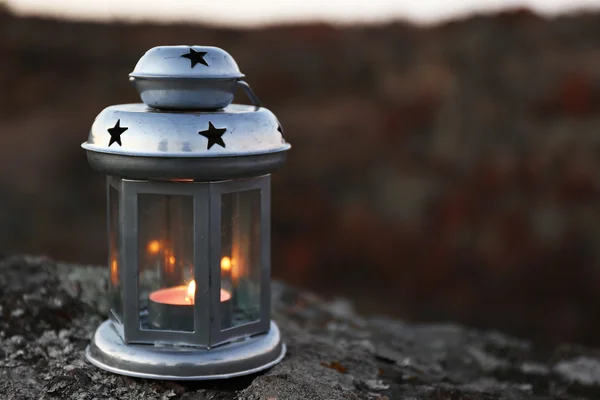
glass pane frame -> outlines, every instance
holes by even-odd
[[[165,182],[132,180],[107,176],[107,201],[111,187],[117,190],[119,198],[118,210],[119,248],[119,278],[122,300],[122,317],[118,318],[110,312],[114,327],[126,343],[153,344],[180,344],[208,348],[240,338],[269,331],[271,304],[270,274],[270,175],[257,177],[216,182]],[[143,330],[140,323],[139,284],[138,194],[178,195],[193,196],[193,214],[194,278],[197,284],[194,302],[194,332],[165,330]],[[221,262],[221,195],[255,189],[260,191],[260,311],[258,320],[222,330],[220,320]],[[110,225],[110,207],[108,217]]]
[[[271,292],[270,285],[270,174],[259,177],[210,183],[210,249],[210,274],[212,278],[210,289],[210,317],[211,321],[210,340],[210,345],[215,346],[243,337],[268,331],[270,326]],[[260,194],[260,304],[259,320],[221,330],[220,313],[221,273],[221,199],[223,194],[241,192],[247,190],[259,190]]]
[[[169,182],[141,181],[122,179],[120,181],[121,249],[123,300],[123,337],[126,343],[178,343],[208,348],[210,342],[209,283],[209,268],[205,267],[209,264],[209,203],[209,185],[201,182]],[[194,278],[197,284],[194,302],[194,332],[165,330],[146,330],[141,328],[140,319],[139,288],[138,217],[138,194],[180,195],[193,197],[193,216]]]
[[[124,266],[121,251],[122,246],[121,241],[121,231],[122,227],[121,220],[122,213],[121,190],[121,179],[111,176],[107,176],[106,185],[107,217],[108,253],[109,281],[109,318],[122,338],[124,337],[123,326],[123,280],[122,278]],[[111,191],[115,191],[117,196],[117,212],[116,219],[112,212]],[[119,303],[119,310],[114,309],[116,296]],[[115,273],[113,263],[116,263],[117,268],[116,273],[116,277],[113,277]],[[110,281],[116,278],[117,285]],[[116,242],[112,236],[116,232]],[[114,292],[118,289],[118,293]]]

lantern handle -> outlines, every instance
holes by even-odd
[[[238,86],[242,87],[246,95],[254,106],[258,107],[262,107],[263,106],[261,102],[257,96],[253,91],[249,85],[248,83],[243,80],[237,80],[236,82]]]

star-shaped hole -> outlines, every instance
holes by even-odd
[[[109,147],[114,143],[116,143],[120,146],[122,146],[121,139],[121,134],[130,128],[126,127],[121,127],[120,124],[120,118],[116,123],[114,127],[107,130],[109,133],[111,137],[108,145]]]
[[[201,64],[206,66],[210,66],[209,65],[204,58],[204,56],[208,53],[206,52],[201,52],[197,51],[192,48],[190,48],[188,53],[181,55],[181,57],[186,58],[190,60],[191,68],[194,68],[197,64]]]
[[[208,139],[207,150],[209,150],[213,145],[217,144],[225,149],[226,146],[221,136],[226,132],[227,128],[215,128],[213,124],[209,120],[209,129],[202,131],[197,132]]]

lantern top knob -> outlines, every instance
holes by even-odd
[[[136,78],[161,79],[234,79],[244,77],[232,56],[221,48],[210,46],[195,46],[158,46],[150,49],[142,56],[129,76]]]
[[[224,108],[231,103],[239,80],[244,77],[232,56],[220,48],[209,46],[198,46],[160,46],[150,49],[142,56],[129,76],[131,81],[138,91],[144,103],[154,108],[172,110],[195,110]]]

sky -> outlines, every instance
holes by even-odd
[[[302,21],[321,21],[333,23],[374,23],[402,19],[424,24],[430,24],[475,13],[486,13],[514,7],[527,7],[545,15],[553,15],[585,9],[600,9],[600,0],[0,0],[5,2],[16,13],[25,15],[36,14],[82,19],[108,20],[119,19],[124,20],[183,21],[208,23],[216,25],[235,26],[259,26],[267,24],[278,24]]]

